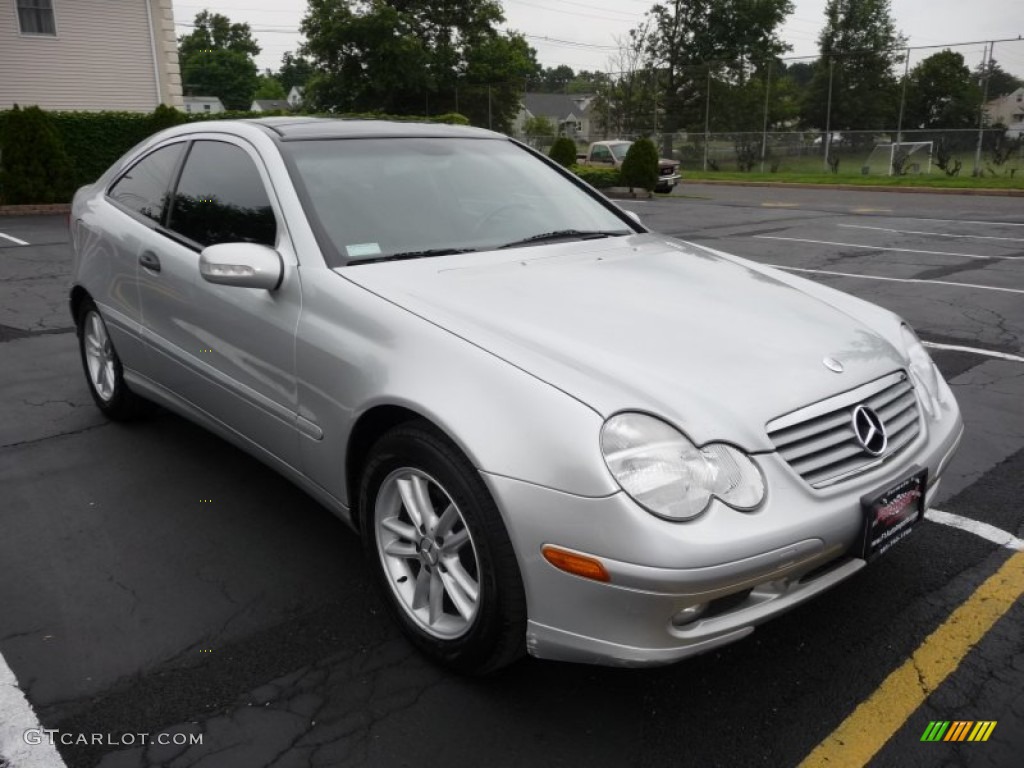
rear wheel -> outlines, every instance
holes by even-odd
[[[145,413],[150,407],[149,403],[131,392],[124,380],[123,368],[103,319],[93,301],[87,298],[82,302],[77,319],[77,332],[82,362],[90,392],[96,404],[105,415],[114,420],[129,420]]]
[[[413,423],[393,428],[376,443],[363,474],[360,496],[364,544],[385,597],[408,638],[431,659],[463,672],[482,675],[508,665],[524,652],[526,612],[525,599],[515,555],[498,510],[475,468],[445,437],[425,424]]]

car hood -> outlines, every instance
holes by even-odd
[[[361,286],[560,389],[606,416],[621,410],[644,410],[671,421],[699,444],[712,440],[729,440],[751,451],[772,450],[763,426],[770,420],[810,403],[860,385],[903,366],[899,352],[863,320],[795,287],[792,280],[705,248],[649,234],[427,259],[348,266],[335,271]],[[826,356],[840,361],[846,370],[837,374],[822,362]]]

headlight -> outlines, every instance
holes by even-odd
[[[921,399],[926,412],[930,417],[938,418],[945,391],[939,372],[931,358],[912,329],[904,324],[901,328],[901,338],[907,358],[909,371],[915,385],[921,392]]]
[[[612,417],[604,425],[601,435],[601,448],[606,464],[618,483],[628,495],[647,510],[663,518],[680,521],[694,518],[705,510],[713,497],[739,510],[750,510],[759,505],[764,497],[764,481],[757,467],[743,452],[726,444],[714,443],[698,448],[676,429],[653,417],[638,413],[623,413]]]

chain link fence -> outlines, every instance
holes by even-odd
[[[933,47],[907,48],[886,52],[881,65],[878,53],[835,55],[827,58],[791,59],[760,66],[752,62],[712,62],[683,69],[673,80],[678,97],[674,102],[666,96],[666,73],[655,70],[612,73],[605,84],[569,122],[556,115],[543,115],[553,130],[545,135],[530,135],[521,129],[513,135],[545,151],[559,134],[572,137],[583,152],[590,141],[647,138],[656,141],[663,156],[679,161],[682,169],[691,171],[855,176],[897,176],[926,175],[1024,178],[1024,39]],[[881,66],[883,70],[884,87],[871,87],[870,68]]]

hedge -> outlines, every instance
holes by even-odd
[[[94,181],[128,150],[157,131],[176,123],[201,122],[207,120],[234,119],[248,119],[289,114],[281,112],[262,113],[229,111],[213,114],[190,114],[162,106],[152,113],[108,111],[94,112],[71,111],[46,113],[60,138],[71,164],[70,185],[71,191]],[[379,119],[466,125],[470,122],[462,114],[452,113],[427,117],[386,115],[382,113],[353,114],[316,116],[356,119]],[[12,110],[1,110],[0,115],[0,146],[2,146],[8,117]],[[55,190],[54,194],[66,200],[70,195],[67,190]],[[4,201],[3,189],[0,189],[0,204]]]
[[[586,182],[598,189],[604,189],[617,186],[624,186],[621,177],[620,169],[610,168],[573,165],[570,170]]]

